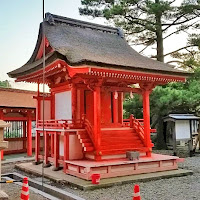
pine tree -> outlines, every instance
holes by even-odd
[[[159,61],[164,62],[164,57],[171,54],[170,52],[164,55],[164,50],[163,41],[168,38],[176,34],[183,32],[191,32],[192,29],[199,29],[200,25],[198,21],[200,18],[200,0],[182,0],[182,4],[176,5],[181,1],[175,0],[81,0],[82,6],[79,10],[81,15],[87,15],[95,17],[103,17],[112,22],[117,26],[121,27],[124,31],[130,41],[136,45],[145,45],[141,52],[150,46],[155,44],[157,52],[153,57]],[[189,43],[188,45],[174,51],[172,53],[175,53],[186,48],[189,49],[195,46],[199,46],[195,43]],[[196,36],[198,39],[199,37],[197,34]]]

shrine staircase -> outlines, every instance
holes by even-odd
[[[127,151],[138,151],[142,154],[148,152],[149,150],[146,146],[145,148],[144,139],[144,130],[142,125],[138,120],[134,119],[133,119],[131,125],[130,123],[128,127],[110,128],[102,128],[101,131],[101,144],[100,148],[101,154],[102,156],[117,155],[126,154]],[[79,140],[83,148],[83,152],[86,154],[87,153],[94,155],[95,147],[94,148],[93,137],[93,129],[91,125],[87,119],[85,121],[85,130],[78,131],[77,134]],[[151,144],[151,147],[153,147],[153,144]]]
[[[88,132],[86,131],[88,130],[83,130],[85,131],[78,131],[77,134],[79,140],[83,148],[83,150],[85,153],[89,152],[93,152],[95,149],[93,145],[93,143],[89,136]]]
[[[127,127],[125,128],[120,128],[106,129],[102,129],[101,132],[101,137],[102,135],[101,142],[101,149],[102,155],[109,155],[122,154],[126,154],[127,151],[136,151],[145,152],[146,150],[143,140],[139,137],[138,133],[132,128]]]

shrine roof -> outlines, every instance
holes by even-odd
[[[1,99],[0,103],[0,107],[4,107],[21,108],[36,108],[36,102],[33,98],[34,95],[37,95],[37,92],[32,91],[24,90],[9,88],[1,88],[0,86],[0,99]]]
[[[164,119],[164,121],[170,120],[168,119],[183,120],[199,120],[200,118],[200,117],[196,116],[193,114],[170,114],[162,119]]]
[[[85,64],[113,68],[156,73],[177,75],[182,76],[187,76],[188,73],[180,70],[174,69],[174,66],[163,63],[144,56],[135,51],[127,42],[124,37],[122,32],[119,28],[115,28],[82,21],[68,18],[47,13],[44,24],[45,36],[53,50],[54,51],[46,55],[46,65],[58,58],[66,61],[70,66],[79,66]],[[33,54],[27,63],[21,67],[8,73],[9,77],[15,78],[32,73],[42,68],[42,59],[36,60],[36,58],[42,39],[43,27],[41,22],[37,43]]]

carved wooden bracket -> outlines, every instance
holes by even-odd
[[[156,84],[152,82],[144,82],[146,83],[141,83],[139,84],[142,91],[146,91],[153,92],[151,91],[155,88]]]

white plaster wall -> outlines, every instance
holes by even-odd
[[[185,139],[190,139],[190,125],[189,120],[176,120],[175,125],[176,136],[176,140]]]
[[[69,135],[69,160],[82,159],[83,157],[82,149],[82,145],[80,143],[76,134],[72,134],[74,135]]]
[[[67,92],[56,93],[55,96],[55,118],[58,119],[71,119],[72,117],[72,110],[71,95],[71,91],[65,91]]]
[[[71,95],[71,91],[67,91],[63,92],[57,93],[55,95],[55,119],[72,119],[72,110]],[[60,136],[59,143],[59,152],[60,156],[64,156],[64,136]]]

